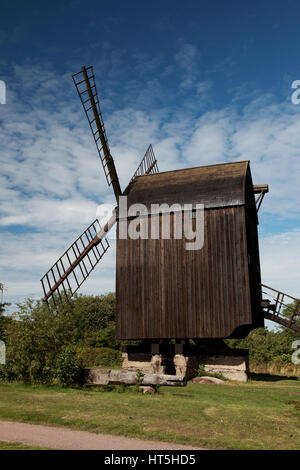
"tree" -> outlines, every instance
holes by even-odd
[[[18,305],[11,324],[6,330],[7,363],[16,376],[26,381],[42,382],[49,381],[54,370],[57,358],[65,347],[74,346],[95,346],[99,341],[109,347],[116,347],[113,329],[115,312],[115,295],[111,293],[106,295],[92,296],[75,295],[74,299],[55,310],[49,310],[46,304],[40,300],[36,301],[29,299]]]
[[[281,328],[277,328],[277,330],[269,330],[265,326],[251,331],[245,339],[239,340],[226,340],[226,342],[230,347],[237,348],[244,348],[249,350],[250,361],[257,363],[262,363],[283,362],[291,364],[292,352],[292,344],[296,339],[300,339],[300,334],[286,327]]]
[[[286,317],[285,318],[290,320],[292,317],[293,315],[293,318],[296,324],[300,326],[300,300],[294,300],[294,302],[290,304],[283,308],[282,312],[282,316]],[[285,327],[280,327],[283,328]]]

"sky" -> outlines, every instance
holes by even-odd
[[[85,1],[2,0],[0,8],[0,78],[6,85],[6,104],[0,104],[0,282],[5,283],[4,299],[14,304],[28,297],[42,297],[40,278],[66,249],[95,218],[98,204],[115,202],[112,189],[108,188],[88,125],[72,81],[72,75],[84,65],[93,65],[108,139],[122,187],[126,186],[151,142],[161,171],[225,162],[249,160],[254,184],[270,184],[259,212],[259,229],[262,282],[296,297],[300,295],[300,106],[291,101],[293,81],[300,80],[299,25],[300,4],[296,1],[176,1]],[[115,289],[115,244],[112,240],[110,249],[79,291],[85,294],[106,293]]]

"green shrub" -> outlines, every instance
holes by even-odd
[[[66,302],[56,310],[49,310],[44,302],[29,299],[18,305],[15,313],[1,322],[1,326],[6,344],[6,355],[7,365],[1,373],[2,380],[21,380],[32,383],[50,383],[55,375],[56,361],[63,348],[67,346],[102,346],[116,348],[120,345],[115,338],[115,326],[114,322],[115,306],[115,297],[113,293],[99,296],[89,296],[75,295],[71,302]],[[103,365],[113,366],[118,360],[118,353],[103,354]]]
[[[56,366],[55,374],[59,381],[62,386],[69,386],[81,383],[83,375],[83,367],[81,358],[77,356],[75,347],[71,346],[67,346],[62,350],[57,359]]]
[[[35,359],[31,361],[29,369],[29,374],[30,382],[37,384],[50,384],[52,381],[54,377],[54,372],[53,367],[50,367],[46,365],[42,362],[38,360]]]
[[[122,360],[122,356],[120,351],[114,349],[108,348],[79,347],[81,348],[77,348],[77,355],[82,361],[83,367],[118,367],[121,365]]]
[[[18,378],[17,374],[16,374],[11,365],[12,364],[7,363],[4,365],[0,365],[0,381],[15,382]]]
[[[104,348],[110,348],[119,349],[120,345],[120,342],[116,339],[115,330],[115,324],[114,322],[110,322],[105,328],[99,330],[95,340],[95,346],[97,347]]]
[[[293,350],[291,346],[294,340],[300,339],[300,334],[287,328],[284,328],[276,330],[269,330],[265,327],[263,328],[259,328],[251,331],[247,337],[243,339],[236,339],[224,340],[231,348],[244,348],[249,350],[249,355],[250,363],[260,364],[258,363],[271,364],[281,362],[287,364],[292,364],[292,356]]]

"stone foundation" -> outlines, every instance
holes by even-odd
[[[212,356],[203,357],[203,362],[205,370],[209,373],[217,373],[221,374],[226,378],[232,380],[243,382],[247,382],[248,378],[248,356],[246,357],[243,355],[238,356],[218,355],[210,355]]]
[[[182,376],[189,380],[197,376],[199,366],[202,365],[207,373],[221,373],[225,378],[242,382],[247,382],[249,369],[248,362],[248,351],[240,349],[231,349],[222,341],[213,341],[193,346],[186,344],[155,344],[155,348],[151,347],[151,343],[143,343],[138,346],[128,346],[124,348],[122,369],[134,372],[140,371],[145,374],[173,374],[177,376]]]
[[[166,367],[162,365],[162,354],[156,354],[152,355],[150,354],[136,353],[130,354],[130,360],[127,352],[123,352],[122,355],[123,361],[122,365],[122,369],[130,371],[135,372],[139,370],[144,373],[151,373],[164,374]]]

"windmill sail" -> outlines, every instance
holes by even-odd
[[[94,72],[92,66],[86,67],[83,66],[81,71],[73,75],[73,80],[82,104],[90,126],[103,168],[107,181],[108,185],[112,185],[114,190],[115,196],[117,200],[121,194],[121,189],[115,166],[114,161],[111,155],[100,107],[99,97],[97,91]]]
[[[69,299],[78,289],[98,263],[109,248],[109,243],[105,236],[107,232],[112,226],[115,220],[115,216],[113,216],[103,229],[101,227],[97,219],[86,229],[54,264],[42,278],[41,281],[43,287],[44,295],[43,300],[47,301],[51,296],[55,300],[53,294],[57,294],[56,297],[62,301],[62,297]]]
[[[159,173],[159,171],[156,158],[151,144],[150,144],[141,162],[130,181],[131,182],[138,176]]]

